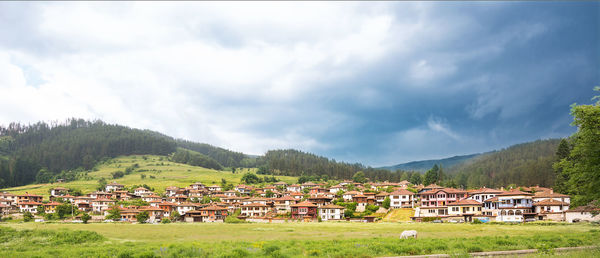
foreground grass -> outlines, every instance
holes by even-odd
[[[85,194],[96,190],[99,178],[105,178],[109,182],[115,181],[126,186],[145,184],[154,188],[156,192],[161,193],[169,186],[185,187],[195,182],[201,182],[207,185],[220,184],[222,178],[235,185],[240,183],[243,173],[251,171],[255,172],[256,169],[244,169],[234,173],[230,171],[220,171],[171,162],[164,156],[144,155],[135,155],[131,156],[124,156],[109,160],[110,161],[99,165],[97,171],[89,172],[86,179],[64,183],[44,184],[32,184],[24,186],[3,189],[0,191],[6,191],[16,194],[22,194],[26,192],[42,195],[46,197],[49,195],[49,189],[60,186],[62,187],[80,189]],[[134,172],[121,178],[113,180],[111,174],[112,172],[121,171],[134,164],[138,164],[139,168],[135,169]],[[297,177],[277,176],[277,178],[288,183],[297,183]],[[142,174],[146,175],[145,179],[141,179]]]
[[[173,257],[197,256],[204,257],[237,257],[252,256],[275,257],[319,256],[332,257],[366,257],[444,253],[461,255],[470,252],[502,250],[533,249],[546,250],[557,247],[600,245],[600,229],[590,225],[530,225],[408,224],[386,223],[371,224],[351,223],[300,223],[278,224],[180,224],[154,225],[110,224],[52,224],[21,223],[0,225],[1,240],[0,257],[33,256],[54,256],[73,257],[77,256],[98,257],[152,257],[156,256]],[[405,229],[415,229],[419,231],[419,239],[399,239],[398,234]],[[64,240],[60,242],[53,241],[51,237],[39,237],[50,232],[57,234],[72,234],[61,239],[74,238],[72,242]],[[87,234],[92,240],[86,242],[74,237],[78,234]],[[42,232],[24,234],[19,232]],[[33,234],[38,237],[28,237]]]

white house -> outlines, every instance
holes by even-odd
[[[118,191],[123,189],[124,187],[124,185],[113,182],[114,183],[107,184],[105,188],[105,191],[108,192]]]
[[[335,220],[340,220],[344,219],[344,212],[345,208],[341,206],[330,204],[328,205],[322,206],[318,208],[318,214],[322,221]]]
[[[142,196],[151,195],[154,193],[150,191],[150,190],[143,187],[139,187],[135,189],[134,190],[134,194],[138,196]]]
[[[592,221],[600,221],[600,208],[591,206],[592,205],[587,205],[589,206],[582,206],[572,209],[566,211],[565,214],[565,219],[567,222]]]
[[[415,204],[415,193],[409,191],[404,189],[400,189],[393,192],[389,194],[390,200],[390,208],[394,209],[397,208],[414,208]]]
[[[510,191],[501,193],[496,195],[497,201],[497,206],[499,211],[495,221],[508,222],[522,222],[528,218],[535,218],[535,214],[533,212],[533,203],[532,196],[533,194],[516,190],[512,190]]]
[[[286,187],[287,191],[292,192],[301,192],[302,190],[301,186],[296,184],[291,184],[293,185],[289,185]]]
[[[269,210],[268,206],[260,203],[251,203],[244,205],[240,206],[241,210],[241,214],[242,216],[251,217],[262,217],[266,216],[266,215]]]

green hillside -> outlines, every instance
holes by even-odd
[[[59,186],[81,190],[84,194],[90,192],[95,191],[99,184],[98,180],[104,178],[109,182],[115,181],[128,187],[134,185],[138,185],[145,184],[155,189],[156,193],[162,193],[166,187],[171,186],[185,187],[195,182],[201,182],[207,185],[217,184],[221,184],[221,179],[225,179],[229,183],[238,184],[244,173],[249,171],[253,172],[257,169],[240,169],[235,173],[228,171],[221,171],[183,164],[170,162],[166,156],[148,155],[135,155],[131,156],[124,156],[108,160],[99,165],[91,172],[80,172],[76,181],[62,183],[44,184],[31,184],[23,186],[8,188],[0,190],[19,194],[27,192],[47,196],[49,195],[49,189]],[[124,177],[113,180],[111,173],[118,171],[125,171],[127,167],[131,167],[137,163],[139,167],[134,169],[131,174],[125,175]],[[297,177],[277,176],[277,179],[290,183],[297,183]],[[141,175],[146,175],[143,179]]]
[[[456,184],[470,188],[481,187],[481,186],[494,187],[506,186],[510,184],[525,185],[553,186],[555,177],[552,165],[556,160],[556,152],[560,139],[548,139],[514,145],[505,149],[483,154],[459,165],[446,169],[446,173],[452,176]]]

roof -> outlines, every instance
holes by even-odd
[[[525,195],[529,196],[533,195],[533,194],[526,192],[520,191],[516,189],[512,189],[514,190],[506,191],[502,193],[497,194],[497,196],[508,196],[521,195]]]
[[[424,187],[425,188],[430,188],[432,189],[443,188],[445,187],[442,187],[436,184],[431,184]]]
[[[34,202],[23,202],[19,203],[19,205],[41,205],[44,203]]]
[[[278,201],[295,201],[296,199],[288,195],[278,198],[273,199],[273,200]]]
[[[389,196],[390,194],[390,193],[383,191],[379,193],[375,196]]]
[[[200,211],[219,210],[227,210],[227,208],[222,207],[214,205],[210,205],[212,206],[205,207],[200,209]]]
[[[353,195],[360,194],[360,192],[356,191],[349,191],[347,192],[346,192],[342,195]]]
[[[250,204],[242,205],[240,206],[242,207],[267,207],[267,205],[259,203],[248,203]]]
[[[289,205],[292,207],[317,207],[317,205],[311,202],[307,201],[305,201],[295,204]]]
[[[51,203],[42,204],[45,206],[56,206],[61,205],[61,203],[55,202],[49,202]]]
[[[416,194],[412,192],[404,189],[400,189],[400,190],[393,191],[393,192],[388,195],[414,195]]]
[[[469,193],[474,194],[498,194],[503,192],[500,190],[490,188],[482,187],[483,188],[473,190]]]
[[[27,194],[17,195],[20,197],[25,197],[23,196],[32,197],[43,197],[40,195],[38,195],[26,193]]]
[[[355,195],[354,194],[353,198],[365,198],[368,196],[363,195],[365,194],[360,193]]]
[[[319,208],[328,209],[345,209],[345,207],[340,206],[332,204],[328,204],[330,205],[327,205],[319,207]]]
[[[569,198],[569,196],[567,195],[562,194],[558,193],[555,193],[551,191],[544,191],[542,192],[536,192],[534,195],[535,198]]]
[[[534,203],[533,205],[536,206],[561,206],[559,205],[567,206],[571,204],[565,202],[559,201],[552,199],[547,199],[542,201]]]
[[[99,201],[104,202],[115,202],[114,200],[110,199],[103,198],[100,198],[92,200],[92,202],[101,202]]]
[[[483,204],[479,202],[474,200],[468,199],[463,199],[455,202],[449,203],[448,202],[447,206],[468,206],[477,205],[481,205]]]

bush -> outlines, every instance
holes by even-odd
[[[163,224],[167,224],[172,222],[171,221],[169,218],[165,218],[161,220],[162,225]]]
[[[23,218],[24,222],[28,222],[32,221],[34,217],[33,214],[32,214],[28,211],[27,211],[23,214]]]
[[[232,216],[228,216],[226,217],[224,222],[227,223],[237,224],[242,223],[248,223],[247,221],[236,218],[238,217]]]
[[[483,222],[482,221],[478,219],[474,219],[472,222],[472,224],[482,224]]]
[[[82,214],[81,220],[82,220],[84,224],[88,224],[87,223],[91,218],[91,216],[87,213],[83,213],[83,216]]]

